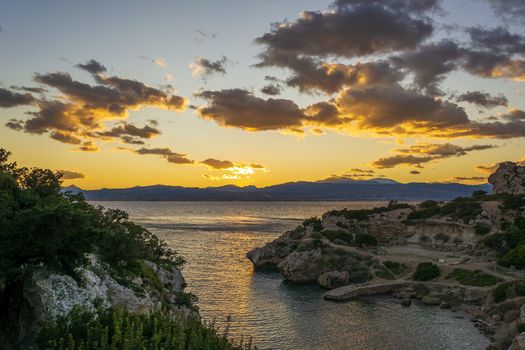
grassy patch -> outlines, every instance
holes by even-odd
[[[502,281],[501,279],[493,275],[488,274],[483,272],[479,270],[469,270],[457,268],[452,271],[447,277],[448,278],[454,279],[463,285],[470,286],[477,286],[481,287],[494,285]]]
[[[525,280],[519,280],[515,281],[506,282],[502,283],[495,288],[493,292],[493,297],[495,302],[501,302],[509,298],[512,298],[518,296],[525,296]]]

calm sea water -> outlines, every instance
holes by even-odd
[[[188,284],[188,289],[199,297],[199,306],[202,317],[206,320],[215,320],[219,326],[224,327],[227,316],[231,316],[230,333],[233,337],[251,336],[259,349],[284,349],[331,350],[344,349],[367,350],[371,349],[392,350],[470,350],[485,349],[489,341],[474,328],[467,315],[416,304],[409,308],[401,307],[395,299],[386,297],[372,297],[345,303],[333,303],[322,299],[323,290],[314,286],[300,286],[287,284],[278,273],[254,272],[251,264],[245,257],[246,252],[276,238],[286,230],[296,227],[304,218],[323,214],[326,210],[348,208],[354,209],[374,207],[385,203],[356,202],[95,202],[106,207],[123,209],[129,213],[132,219],[157,234],[188,260],[183,270]]]

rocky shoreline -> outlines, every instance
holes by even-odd
[[[363,295],[390,294],[398,298],[403,305],[409,306],[413,299],[446,309],[460,309],[469,313],[478,328],[492,339],[489,349],[506,350],[525,350],[525,281],[521,272],[522,247],[525,241],[525,190],[525,168],[512,163],[503,163],[489,179],[494,187],[493,195],[477,191],[470,197],[457,199],[447,203],[428,201],[414,205],[392,202],[386,207],[363,210],[344,210],[327,212],[320,218],[306,219],[303,224],[261,247],[246,253],[256,269],[277,269],[287,281],[299,283],[315,283],[329,290],[325,295],[325,299],[342,301]]]

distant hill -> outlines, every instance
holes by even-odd
[[[385,200],[418,201],[430,199],[437,200],[450,200],[460,196],[470,196],[475,190],[484,190],[490,192],[492,188],[490,184],[476,185],[468,185],[453,183],[419,183],[415,182],[403,184],[392,180],[379,178],[371,180],[356,180],[328,179],[315,182],[309,182],[303,181],[286,183],[260,188],[253,186],[240,187],[232,185],[218,187],[198,188],[158,185],[118,189],[83,190],[75,186],[66,187],[63,191],[70,191],[74,193],[82,192],[87,200],[112,201],[374,201]]]

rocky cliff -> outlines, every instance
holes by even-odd
[[[521,166],[513,162],[505,162],[500,164],[497,169],[494,173],[490,175],[488,179],[489,183],[493,185],[493,193],[506,193],[518,195],[525,194],[525,166]]]

